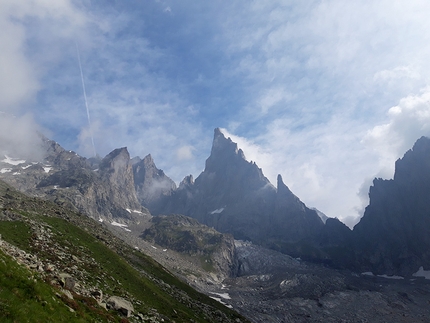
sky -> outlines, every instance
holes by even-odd
[[[342,1],[338,0],[262,1],[77,0],[1,0],[0,5],[0,143],[12,143],[17,155],[35,153],[34,130],[40,131],[64,147],[87,157],[94,155],[94,149],[102,157],[115,148],[127,146],[132,157],[151,154],[157,166],[178,183],[187,175],[199,176],[210,153],[214,127],[219,127],[241,147],[249,161],[255,161],[272,183],[276,184],[276,174],[281,174],[286,185],[309,207],[313,207],[352,226],[358,221],[368,203],[368,191],[374,177],[392,179],[395,162],[422,136],[430,135],[430,2],[421,0]]]

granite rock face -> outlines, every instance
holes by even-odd
[[[248,162],[243,152],[230,138],[226,138],[219,129],[215,129],[213,144],[210,156],[207,160],[204,171],[193,182],[192,177],[185,178],[177,189],[161,203],[161,208],[154,210],[154,214],[162,214],[179,213],[195,218],[200,222],[212,227],[221,232],[230,233],[237,239],[249,240],[254,242],[284,250],[288,243],[295,243],[316,234],[324,225],[316,212],[306,207],[283,183],[281,177],[278,178],[278,189],[274,187],[264,175],[261,169],[253,162]]]
[[[430,268],[430,139],[422,136],[404,156],[396,162],[394,180],[375,179],[369,193],[370,201],[360,222],[355,226],[353,231],[356,254],[356,265],[363,270],[371,271],[381,274],[393,274],[408,275],[417,271],[421,265],[426,269]]]
[[[43,142],[40,148],[43,152],[44,159],[35,161],[31,160],[7,159],[3,160],[9,170],[1,177],[7,182],[22,191],[32,195],[45,198],[85,214],[97,220],[124,222],[130,221],[139,222],[142,216],[149,216],[149,212],[139,203],[135,190],[133,170],[129,154],[126,148],[115,149],[103,159],[97,158],[86,159],[71,151],[67,151],[54,141],[43,138]]]
[[[157,168],[150,154],[143,159],[137,158],[134,160],[133,167],[134,183],[137,196],[138,199],[141,204],[149,209],[155,209],[160,207],[159,204],[161,199],[165,196],[169,196],[176,188],[176,184],[161,170]]]

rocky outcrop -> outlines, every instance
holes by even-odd
[[[379,274],[394,274],[407,275],[417,271],[419,267],[430,268],[430,183],[430,139],[422,136],[404,156],[396,162],[394,180],[375,179],[369,192],[370,202],[366,209],[363,217],[353,230],[356,253],[356,266],[364,271],[372,271]]]
[[[144,159],[140,160],[140,158],[135,159],[133,165],[134,182],[137,198],[141,204],[151,210],[160,208],[159,203],[164,196],[169,196],[176,188],[176,184],[161,170],[156,167],[151,155],[147,155]]]
[[[174,215],[153,217],[149,228],[144,231],[141,236],[145,240],[163,247],[169,249],[200,259],[200,264],[202,268],[219,276],[217,281],[221,281],[227,277],[232,277],[236,275],[238,267],[234,241],[232,235],[222,234],[211,228],[201,224],[195,219],[181,215]]]
[[[134,187],[133,169],[130,160],[130,156],[127,150],[124,146],[123,148],[116,149],[101,160],[99,167],[99,175],[101,179],[101,184],[94,188],[93,194],[95,195],[96,204],[99,209],[105,209],[108,207],[112,210],[111,213],[117,217],[122,217],[126,219],[131,218],[131,212],[126,209],[132,210],[143,211],[147,214],[149,214],[148,210],[143,209],[138,201]]]

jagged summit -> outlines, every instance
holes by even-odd
[[[233,142],[230,137],[226,138],[224,134],[221,131],[219,127],[214,130],[214,135],[212,147],[210,157],[206,161],[206,169],[211,168],[215,165],[221,163],[230,162],[234,160],[246,160],[242,149],[239,149],[237,143]]]
[[[100,168],[101,169],[110,168],[116,172],[119,171],[125,171],[127,167],[131,164],[130,161],[130,156],[127,147],[122,147],[114,150],[104,157],[100,163],[99,169]]]
[[[161,170],[157,168],[151,155],[149,154],[139,161],[138,161],[133,164],[133,173],[135,190],[140,203],[151,210],[158,209],[162,198],[171,194],[176,188],[176,184]]]
[[[429,201],[430,191],[430,139],[422,136],[414,145],[412,149],[406,152],[402,159],[396,160],[395,174],[392,180],[375,179],[369,192],[370,204],[367,206],[363,217],[353,230],[355,240],[358,247],[359,255],[358,260],[361,266],[367,266],[367,269],[376,272],[410,274],[415,271],[421,266],[430,267],[430,205]]]
[[[185,177],[181,182],[179,186],[179,189],[184,189],[184,188],[192,186],[194,184],[194,180],[192,175],[189,175]]]
[[[396,161],[395,168],[394,180],[404,182],[402,183],[411,182],[416,182],[425,183],[430,181],[430,138],[424,137],[424,136],[416,141],[412,149],[407,151],[404,156],[400,159]]]
[[[291,190],[289,189],[287,185],[284,184],[282,176],[279,173],[277,176],[277,186],[278,194],[286,194],[284,195],[292,194]]]
[[[172,195],[164,199],[160,209],[155,213],[168,214],[173,213],[184,214],[195,218],[202,223],[211,226],[220,231],[233,234],[237,239],[249,240],[271,246],[283,246],[278,249],[283,250],[285,243],[294,243],[306,237],[317,235],[317,231],[323,224],[316,212],[309,209],[294,195],[282,181],[282,177],[278,175],[278,191],[269,181],[255,162],[248,162],[243,152],[235,142],[225,136],[220,129],[216,128],[214,132],[213,144],[210,155],[206,161],[205,169],[193,183],[192,178],[186,178]]]

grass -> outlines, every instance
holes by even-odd
[[[23,266],[19,265],[10,257],[0,251],[0,321],[5,323],[10,322],[38,322],[42,323],[71,322],[119,322],[119,318],[107,312],[95,311],[87,304],[81,300],[65,302],[64,299],[57,297],[57,292],[52,286],[40,279]],[[74,307],[74,312],[70,311],[70,307]]]
[[[67,249],[69,256],[65,266],[77,265],[80,271],[86,273],[85,282],[78,281],[88,288],[98,287],[104,294],[121,296],[134,301],[135,310],[147,315],[154,309],[169,321],[168,317],[176,322],[220,322],[216,315],[208,316],[208,311],[212,313],[223,313],[233,321],[238,318],[246,322],[243,317],[207,296],[198,292],[174,276],[151,258],[123,243],[99,224],[86,217],[61,208],[49,202],[26,197],[16,191],[8,190],[7,211],[22,215],[21,221],[0,221],[0,233],[3,239],[26,251],[37,255],[43,261],[52,260],[57,256],[32,244],[32,229],[25,219],[30,219],[50,228],[52,234],[50,243]],[[74,300],[56,296],[58,289],[17,263],[8,256],[0,252],[0,322],[120,322],[121,318],[115,313],[107,312],[96,304],[94,299],[74,295]],[[82,260],[93,260],[78,262],[73,260],[71,254]],[[11,203],[16,199],[19,203]],[[2,197],[0,189],[0,203]],[[70,312],[71,307],[75,312]]]
[[[30,226],[26,223],[19,221],[0,221],[0,233],[3,239],[25,251],[30,252],[30,248],[29,243],[31,235],[31,230]]]

